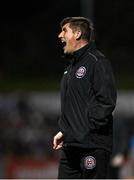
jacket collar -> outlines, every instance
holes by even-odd
[[[72,58],[71,62],[72,61],[74,61],[70,63],[74,64],[78,61],[79,61],[81,56],[84,54],[85,54],[85,53],[87,50],[87,48],[90,52],[90,50],[95,48],[96,47],[94,42],[91,42],[89,43],[83,47],[73,53]]]

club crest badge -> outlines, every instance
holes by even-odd
[[[93,169],[96,165],[96,159],[92,156],[87,156],[86,158],[85,156],[84,163],[84,167],[87,169]]]
[[[76,72],[76,74],[75,74],[77,78],[83,78],[85,76],[86,72],[86,68],[83,66],[79,67],[79,68]]]

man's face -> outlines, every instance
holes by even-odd
[[[75,50],[75,45],[76,41],[75,34],[72,30],[69,25],[71,24],[68,23],[66,24],[62,27],[62,30],[58,36],[59,39],[60,37],[61,43],[62,41],[64,47],[63,47],[65,55],[66,54],[70,54],[74,52]]]

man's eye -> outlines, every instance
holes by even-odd
[[[66,28],[62,28],[64,29],[61,31],[66,32],[67,31]]]

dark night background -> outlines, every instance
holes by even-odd
[[[0,8],[1,32],[0,36],[1,42],[1,51],[0,74],[0,78],[3,85],[1,89],[5,90],[7,89],[18,88],[17,83],[23,82],[25,88],[25,85],[29,81],[35,83],[42,82],[50,79],[54,82],[60,80],[64,67],[64,63],[61,58],[62,49],[61,48],[57,36],[60,31],[59,23],[65,16],[78,16],[82,15],[81,10],[81,4],[80,0],[70,0],[66,1],[60,0],[56,1],[52,0],[51,1],[39,2],[39,1],[28,4],[22,2],[12,3],[11,2],[2,4]],[[125,1],[127,0],[104,0],[98,1],[94,1],[93,19],[96,30],[96,43],[98,47],[110,60],[113,66],[118,88],[133,88],[134,80],[132,76],[133,70],[133,60],[134,54],[133,47],[133,39],[134,23],[133,19],[134,15],[134,0]],[[42,89],[46,87],[42,85]],[[33,85],[33,89],[37,89]]]

